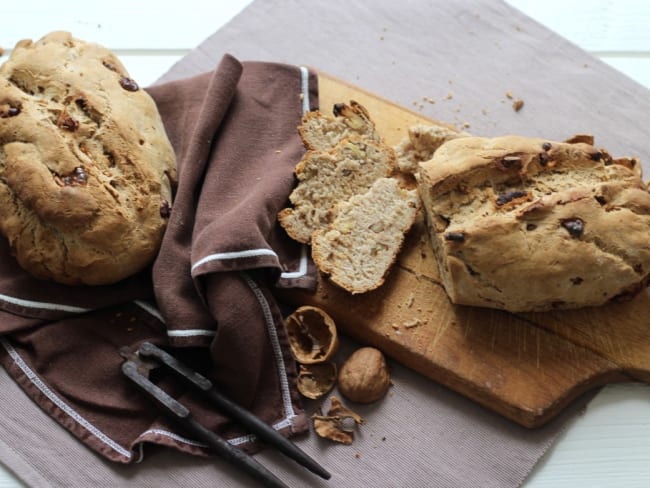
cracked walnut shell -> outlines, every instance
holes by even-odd
[[[313,364],[301,364],[299,368],[297,387],[299,392],[304,396],[311,399],[317,399],[323,396],[333,388],[336,382],[337,376],[337,368],[335,363],[327,361],[326,362]]]
[[[292,352],[296,360],[302,364],[312,364],[325,362],[332,358],[338,347],[338,338],[336,326],[332,318],[325,312],[317,307],[309,306],[302,306],[295,311],[284,321]]]
[[[346,361],[340,369],[338,380],[339,391],[349,400],[360,403],[371,403],[380,399],[386,394],[390,385],[390,376],[384,356],[378,349],[370,347],[363,347],[354,352]]]
[[[315,432],[321,437],[347,445],[352,444],[354,437],[354,431],[358,425],[362,425],[366,422],[360,415],[346,407],[342,403],[336,396],[332,396],[330,408],[325,415],[317,414],[312,416]]]

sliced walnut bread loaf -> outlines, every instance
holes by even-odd
[[[641,165],[633,158],[612,159],[605,151],[596,149],[589,137],[576,138],[572,143],[551,142],[541,139],[512,136],[494,138],[465,137],[449,141],[437,150],[432,160],[421,165],[419,187],[429,221],[431,237],[445,288],[453,303],[519,311],[536,311],[597,305],[635,292],[646,284],[650,273],[650,193],[641,178]]]
[[[306,115],[299,130],[308,151],[296,168],[297,185],[289,198],[294,207],[283,209],[278,216],[279,222],[293,239],[306,244],[312,243],[312,255],[318,268],[340,286],[352,293],[360,293],[380,286],[399,252],[406,233],[413,223],[420,202],[416,189],[404,190],[396,176],[396,159],[394,150],[382,142],[365,108],[354,102],[335,105],[333,117],[316,111]]]

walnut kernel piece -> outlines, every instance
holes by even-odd
[[[299,367],[297,387],[300,393],[304,396],[311,399],[318,399],[330,391],[335,385],[337,377],[337,369],[335,363],[327,361],[322,363],[301,365]]]
[[[331,317],[320,308],[309,306],[302,306],[295,311],[284,321],[292,352],[296,360],[302,364],[312,364],[325,362],[332,358],[338,347],[338,337],[335,323]]]
[[[384,356],[378,349],[370,347],[363,347],[354,352],[345,362],[340,370],[338,380],[338,388],[345,397],[352,401],[360,403],[371,403],[380,399],[386,394],[390,385],[390,376]]]
[[[364,419],[358,414],[344,406],[336,396],[331,396],[331,405],[326,415],[322,415],[316,414],[312,416],[315,431],[321,437],[347,445],[353,443],[355,426],[365,424]]]

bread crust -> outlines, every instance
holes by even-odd
[[[421,164],[418,183],[428,220],[429,231],[445,289],[453,303],[503,309],[515,312],[540,311],[598,305],[633,294],[647,284],[650,273],[650,194],[641,177],[641,165],[634,158],[615,159],[583,137],[575,138],[570,143],[515,136],[493,138],[467,137],[446,142],[436,152],[432,160]]]
[[[34,276],[72,285],[81,284],[99,285],[116,282],[144,268],[156,256],[171,208],[172,186],[176,179],[175,156],[154,102],[130,77],[123,65],[108,49],[73,38],[68,32],[53,32],[34,42],[27,40],[19,42],[10,57],[0,68],[0,230],[6,237],[20,265]]]

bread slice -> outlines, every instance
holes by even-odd
[[[391,178],[378,178],[365,194],[354,196],[340,205],[335,219],[326,229],[315,231],[312,240],[312,257],[318,268],[330,277],[332,281],[353,294],[363,293],[377,288],[382,285],[402,246],[406,234],[415,220],[420,203],[419,196],[416,189],[408,190],[400,187],[398,180]]]
[[[471,135],[450,126],[439,124],[419,124],[408,128],[408,136],[401,141],[395,148],[398,169],[402,172],[414,175],[419,169],[419,163],[427,161],[431,159],[438,148],[447,141],[460,137],[466,137]]]
[[[603,150],[593,146],[590,138],[573,138],[570,143],[515,136],[505,136],[494,138],[468,137],[447,142],[437,150],[432,160],[422,164],[419,175],[419,187],[430,226],[432,244],[439,263],[442,281],[452,303],[503,309],[516,312],[574,308],[600,305],[614,299],[632,295],[643,288],[650,277],[650,192],[642,179],[640,161],[627,158],[614,159]]]
[[[310,112],[305,115],[299,128],[299,133],[305,146],[309,150],[328,151],[332,149],[341,141],[347,138],[359,136],[364,139],[380,142],[380,137],[366,109],[356,101],[350,101],[350,104],[340,103],[335,104],[333,108],[333,116],[317,111]]]
[[[278,217],[280,223],[290,237],[300,242],[308,244],[314,231],[326,227],[336,215],[336,205],[347,200],[354,195],[366,192],[377,178],[391,175],[395,168],[395,154],[391,148],[383,144],[357,136],[340,141],[332,150],[326,152],[313,150],[308,152],[296,167],[296,176],[299,182],[289,198],[294,208],[286,208],[279,212]]]

